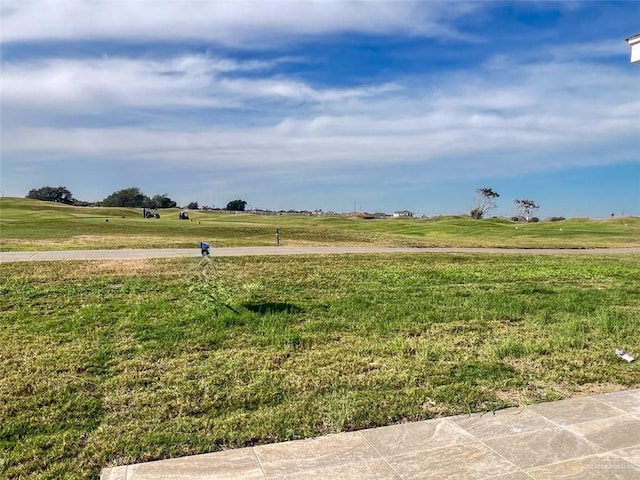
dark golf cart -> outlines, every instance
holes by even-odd
[[[159,219],[161,217],[160,216],[157,209],[153,209],[154,211],[153,210],[149,208],[143,207],[143,217],[146,218],[155,218]]]

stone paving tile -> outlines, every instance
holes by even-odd
[[[456,424],[472,434],[479,439],[486,439],[500,436],[511,435],[535,431],[547,428],[555,428],[554,424],[542,417],[526,409],[518,408],[511,408],[500,411],[454,417],[449,420]]]
[[[640,418],[640,389],[635,389],[629,390],[604,394],[595,395],[591,398],[621,410],[628,414]]]
[[[324,468],[379,459],[381,458],[358,432],[335,434],[312,439],[273,444],[254,447],[255,452],[268,478],[287,474],[291,475],[309,471],[316,471]]]
[[[567,425],[609,417],[614,417],[619,415],[620,411],[608,405],[606,405],[590,397],[581,397],[553,402],[533,405],[528,408],[532,411],[560,425]]]
[[[308,470],[300,472],[280,475],[269,475],[268,480],[318,480],[322,479],[341,480],[403,480],[400,476],[395,473],[385,460],[380,459],[362,462],[358,462],[323,468],[315,470]]]
[[[516,472],[490,477],[486,480],[532,480],[532,477],[526,473],[522,471],[516,471]]]
[[[636,447],[624,448],[626,449],[617,450],[615,453],[622,458],[639,467],[640,467],[640,446],[634,446]]]
[[[100,480],[126,480],[127,472],[127,466],[121,466],[117,467],[111,467],[103,469],[101,473]]]
[[[508,436],[492,438],[484,441],[491,448],[522,469],[535,467],[567,460],[571,458],[592,455],[605,452],[604,450],[561,428],[554,428]]]
[[[481,443],[475,442],[432,450],[417,452],[386,458],[390,465],[396,471],[406,480],[434,479],[485,480],[500,474],[517,472],[517,468],[512,464]]]
[[[640,421],[624,415],[607,418],[580,423],[568,426],[567,429],[579,435],[593,443],[608,450],[617,450],[625,447],[640,446]]]
[[[186,480],[231,480],[240,478],[250,480],[265,480],[265,476],[252,449],[248,448],[239,449],[166,460],[131,465],[127,467],[127,476],[122,480],[173,480],[177,479]],[[106,477],[110,480],[116,479]]]
[[[555,480],[559,479],[568,480],[599,480],[603,479],[628,480],[634,480],[640,478],[640,468],[635,466],[624,460],[613,455],[605,454],[573,459],[563,462],[527,470],[527,473],[536,480]]]
[[[381,456],[386,458],[390,456],[438,448],[475,441],[472,436],[459,427],[445,419],[436,419],[419,422],[402,424],[360,431],[361,435],[372,445]]]

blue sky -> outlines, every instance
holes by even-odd
[[[98,201],[115,191],[135,185],[149,195],[166,193],[180,204],[221,205],[240,197],[256,208],[350,211],[355,207],[369,212],[407,209],[428,216],[469,212],[478,187],[492,187],[501,194],[495,215],[514,215],[514,198],[532,199],[540,205],[539,216],[579,216],[640,215],[640,66],[631,64],[626,38],[640,31],[640,2],[492,2],[326,1],[54,0],[3,0],[1,7],[1,195],[24,196],[33,187],[66,185],[79,200]]]

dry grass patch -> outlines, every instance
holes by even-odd
[[[158,266],[147,260],[107,260],[103,261],[98,261],[86,267],[95,268],[99,271],[105,274],[124,274],[128,275],[132,274],[151,273],[158,270]]]

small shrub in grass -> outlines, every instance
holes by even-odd
[[[195,270],[195,275],[193,275],[187,292],[194,297],[204,307],[211,307],[217,317],[223,309],[236,310],[230,305],[232,298],[232,288],[217,264],[208,257],[203,257]]]
[[[565,219],[566,218],[561,216],[557,217],[553,216],[555,217],[551,217],[549,220],[552,222],[564,221]]]
[[[234,284],[229,275],[222,271],[221,265],[217,264],[209,257],[204,257],[195,269],[195,274],[191,276],[188,293],[193,296],[202,307],[211,307],[217,318],[223,310],[240,314],[236,307],[238,305],[252,304],[263,290],[263,285],[257,281],[240,284]]]

